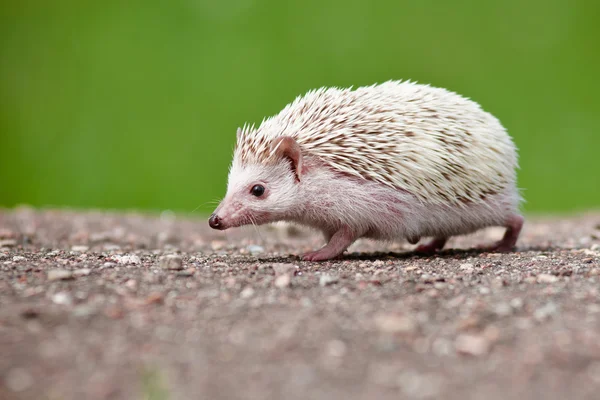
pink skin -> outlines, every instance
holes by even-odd
[[[438,237],[440,238],[435,238],[428,242],[429,243],[419,245],[415,250],[416,253],[432,254],[439,250],[441,250],[445,245],[448,239],[447,237]]]
[[[327,241],[324,247],[301,256],[304,261],[321,261],[334,259],[342,255],[353,242],[360,238],[383,240],[405,239],[412,244],[417,244],[421,237],[432,237],[432,241],[416,246],[416,252],[432,254],[444,247],[450,237],[470,233],[489,226],[505,226],[506,231],[501,241],[482,247],[487,251],[510,251],[514,248],[523,224],[523,217],[517,213],[518,194],[511,187],[505,192],[489,197],[485,204],[473,204],[465,208],[435,205],[424,205],[416,200],[410,193],[391,189],[377,183],[338,173],[330,169],[317,159],[303,156],[297,142],[289,137],[279,137],[272,142],[272,150],[276,160],[272,163],[243,165],[234,160],[230,174],[227,194],[208,221],[212,228],[221,230],[252,224],[259,225],[279,221],[289,221],[312,227],[322,231]],[[253,191],[254,185],[261,185],[265,191],[258,196]]]
[[[316,251],[310,252],[303,255],[302,259],[306,261],[322,261],[338,257],[356,240],[356,236],[349,227],[343,227],[332,236],[326,246]],[[508,252],[513,251],[520,233],[524,220],[523,216],[515,215],[510,218],[507,222],[507,229],[503,238],[499,241],[491,245],[482,245],[478,248],[491,252]],[[447,236],[433,239],[427,243],[419,245],[414,251],[418,253],[432,254],[442,249],[448,240]]]
[[[502,239],[495,243],[491,245],[484,245],[478,247],[489,252],[500,252],[500,253],[513,251],[523,226],[524,222],[524,218],[519,215],[512,215],[506,222],[506,231]]]
[[[518,238],[522,229],[524,218],[519,215],[512,215],[506,222],[506,231],[502,239],[491,245],[481,245],[477,248],[490,252],[509,252],[514,250]],[[435,238],[428,243],[419,245],[415,250],[416,253],[432,254],[442,249],[445,245],[448,239],[447,237],[438,237],[440,238]]]
[[[321,261],[335,258],[342,254],[356,239],[356,235],[352,231],[350,227],[344,226],[334,234],[331,237],[327,244],[322,248],[316,251],[310,252],[303,255],[302,259],[306,261]]]

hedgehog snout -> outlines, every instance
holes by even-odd
[[[241,205],[236,201],[232,201],[226,198],[219,205],[212,213],[208,221],[209,226],[213,229],[220,230],[225,230],[239,225],[240,215],[239,217]]]
[[[223,228],[222,219],[217,215],[213,213],[210,217],[209,220],[209,224],[211,228],[216,229],[222,230]]]

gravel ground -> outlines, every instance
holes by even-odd
[[[499,238],[503,231],[494,229],[451,240],[449,249],[429,258],[411,253],[409,246],[363,241],[352,246],[344,258],[335,262],[313,263],[299,261],[295,254],[320,246],[320,236],[281,226],[223,232],[209,230],[205,219],[175,216],[22,209],[0,211],[0,399],[440,399],[597,399],[600,386],[600,213],[550,218],[528,218],[516,252],[508,254],[480,253],[473,246]]]

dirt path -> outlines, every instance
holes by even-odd
[[[319,236],[277,228],[245,229],[226,234],[209,230],[204,219],[52,211],[38,212],[26,208],[0,213],[0,399],[398,399],[597,399],[600,392],[600,213],[561,219],[528,219],[517,252],[504,255],[461,250],[499,237],[502,231],[494,230],[450,241],[451,248],[434,257],[415,256],[407,247],[358,242],[341,262],[301,263],[292,255],[321,245]]]

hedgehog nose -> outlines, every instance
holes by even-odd
[[[212,214],[209,219],[209,223],[210,227],[214,229],[218,229],[221,228],[222,225],[221,220],[216,214]]]

